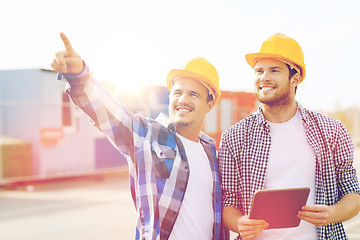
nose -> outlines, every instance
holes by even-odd
[[[258,78],[260,82],[265,82],[270,81],[268,72],[266,71],[264,71],[260,76],[259,74],[259,78]]]
[[[179,103],[183,103],[187,102],[188,97],[187,96],[186,94],[181,94],[181,96],[179,96],[178,101]]]

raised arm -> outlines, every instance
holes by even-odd
[[[64,44],[65,50],[57,52],[56,56],[51,65],[55,72],[66,74],[64,75],[68,82],[66,91],[77,106],[92,119],[94,126],[104,133],[107,137],[111,139],[111,143],[121,152],[128,155],[132,154],[132,149],[134,148],[132,127],[135,120],[140,127],[141,124],[139,118],[135,118],[133,114],[124,107],[116,98],[116,97],[92,76],[88,67],[83,61],[79,54],[75,52],[70,42],[64,33],[59,33]],[[140,128],[139,126],[140,131],[147,128]]]

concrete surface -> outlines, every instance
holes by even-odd
[[[0,188],[0,240],[41,240],[45,239],[58,240],[129,240],[134,239],[136,215],[130,194],[127,172],[123,171],[109,174],[102,178],[80,178],[73,180],[54,181],[20,186],[14,189]],[[344,223],[346,231],[350,240],[360,240],[360,214],[354,218]],[[355,165],[360,177],[360,148],[355,151]]]
[[[45,239],[60,240],[66,239],[71,240],[120,240],[134,239],[136,213],[131,199],[128,182],[128,176],[123,174],[114,175],[108,176],[101,180],[93,178],[82,179],[78,179],[71,181],[67,181],[44,183],[39,183],[35,185],[25,185],[14,190],[8,190],[4,189],[0,191],[0,240],[41,240]]]

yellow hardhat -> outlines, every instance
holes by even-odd
[[[284,62],[295,68],[299,72],[301,76],[301,82],[305,77],[306,73],[304,60],[304,56],[301,48],[299,44],[293,39],[281,33],[277,33],[272,35],[267,39],[263,43],[261,47],[260,52],[245,55],[247,61],[249,65],[253,68],[259,59],[269,58],[273,58]]]
[[[185,63],[181,69],[173,69],[169,71],[167,78],[167,85],[170,92],[173,84],[177,77],[184,76],[188,77],[193,78],[199,81],[208,89],[210,94],[212,94],[214,101],[214,106],[219,102],[220,98],[221,92],[219,88],[219,77],[216,68],[203,57],[198,57],[192,59]]]

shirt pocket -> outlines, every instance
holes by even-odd
[[[161,145],[156,142],[152,142],[151,145],[151,150],[153,161],[153,166],[156,178],[169,178],[174,162],[176,155],[176,150],[170,147],[165,145]]]

